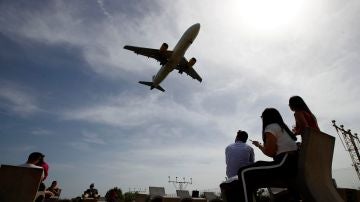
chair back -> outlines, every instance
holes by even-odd
[[[335,140],[335,137],[329,135],[322,132],[319,132],[309,128],[307,128],[304,133],[302,137],[302,142],[300,151],[299,156],[298,167],[297,186],[300,190],[302,197],[305,201],[327,202],[331,201],[334,202],[338,202],[343,201],[337,192],[337,191],[332,180],[332,164]]]
[[[43,171],[42,169],[16,166],[8,165],[1,165],[0,170],[0,201],[17,202],[33,202],[35,198],[41,179]]]

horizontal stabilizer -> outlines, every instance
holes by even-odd
[[[151,89],[155,88],[163,92],[165,92],[165,91],[160,85],[156,86],[153,85],[153,82],[139,81],[139,83],[145,85],[150,86],[150,90],[153,90]]]

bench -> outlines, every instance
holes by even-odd
[[[309,128],[306,128],[302,138],[302,142],[299,154],[297,175],[295,179],[290,179],[286,182],[274,182],[265,186],[270,187],[291,187],[299,193],[303,201],[308,202],[341,202],[343,201],[337,192],[332,179],[332,163],[335,141],[335,137],[329,135],[325,133],[316,131]]]
[[[0,170],[0,201],[23,202],[33,202],[37,193],[38,189],[41,179],[43,171],[42,169],[16,166],[8,165],[1,165]]]
[[[332,180],[332,163],[335,141],[335,137],[329,135],[324,133],[313,130],[307,127],[302,137],[302,142],[299,154],[297,172],[297,176],[293,179],[287,179],[286,181],[276,180],[264,182],[259,185],[259,188],[263,187],[286,188],[298,192],[303,202],[343,202],[342,198],[339,196]]]

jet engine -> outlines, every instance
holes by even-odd
[[[196,59],[195,58],[191,58],[188,62],[188,63],[187,67],[182,67],[184,68],[179,69],[179,73],[181,74],[185,71],[187,70],[185,69],[189,69],[196,63]]]
[[[166,52],[168,48],[168,44],[167,43],[163,43],[160,48],[160,52],[163,53],[165,53]]]
[[[189,67],[191,67],[196,63],[196,59],[195,58],[191,58],[188,63]]]

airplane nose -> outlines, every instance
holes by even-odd
[[[197,23],[193,25],[195,27],[193,28],[200,29],[200,23]]]

